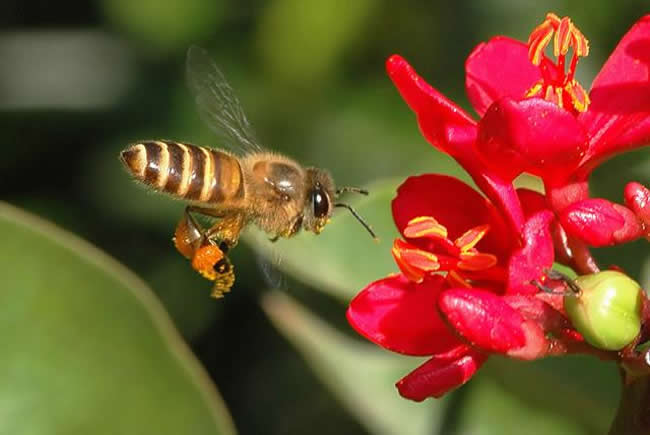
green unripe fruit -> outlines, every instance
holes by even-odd
[[[567,294],[564,298],[564,308],[573,325],[584,337],[586,341],[595,347],[606,350],[620,350],[631,342],[638,335],[641,325],[641,310],[642,306],[641,289],[638,283],[622,273],[615,271],[604,271],[597,273],[578,277],[575,282],[581,290],[581,294]]]

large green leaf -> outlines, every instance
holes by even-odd
[[[458,409],[457,424],[453,433],[461,435],[518,435],[524,433],[528,435],[585,435],[591,433],[578,422],[570,417],[551,411],[545,407],[532,405],[507,389],[505,389],[491,378],[483,376],[479,376],[472,380],[465,396],[462,408]]]
[[[545,412],[569,418],[593,433],[605,433],[614,417],[620,392],[620,380],[616,365],[611,362],[607,363],[588,356],[570,356],[559,358],[549,358],[532,362],[493,357],[481,372],[498,382],[521,402],[541,412]]]
[[[265,294],[262,306],[275,326],[291,341],[319,377],[333,392],[350,413],[358,418],[372,434],[383,435],[421,435],[435,433],[434,429],[439,426],[446,407],[446,400],[432,401],[423,404],[411,402],[400,397],[394,385],[395,381],[419,365],[416,358],[402,356],[381,350],[374,346],[356,341],[346,337],[315,316],[284,293],[276,290]]]
[[[231,420],[213,385],[171,324],[167,315],[146,286],[126,269],[90,245],[48,223],[0,202],[0,275],[3,281],[0,296],[0,342],[3,348],[0,363],[0,433],[18,434],[233,434],[234,430]]]

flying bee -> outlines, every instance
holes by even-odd
[[[238,99],[223,75],[206,51],[198,47],[190,47],[187,55],[186,70],[188,83],[204,122],[224,140],[230,149],[216,149],[168,140],[150,140],[133,144],[120,153],[120,159],[134,178],[157,191],[188,202],[183,216],[177,226],[174,241],[177,250],[192,262],[193,268],[206,278],[215,282],[212,296],[221,297],[234,283],[234,271],[227,254],[237,244],[241,231],[252,222],[270,235],[272,241],[293,236],[302,229],[319,234],[330,219],[334,207],[345,207],[362,224],[372,237],[376,239],[373,230],[350,205],[335,200],[342,192],[353,192],[368,195],[367,191],[353,187],[336,188],[329,172],[323,169],[303,166],[286,156],[266,150],[257,141]],[[206,215],[217,220],[210,228],[203,228],[192,214]]]

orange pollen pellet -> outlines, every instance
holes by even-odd
[[[206,245],[197,250],[192,260],[192,267],[204,277],[209,280],[215,280],[217,275],[214,266],[225,256],[219,247],[214,245]]]

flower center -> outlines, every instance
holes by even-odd
[[[577,112],[583,112],[587,110],[590,102],[587,92],[575,79],[575,72],[579,58],[589,55],[589,42],[568,17],[560,18],[552,13],[548,13],[545,20],[531,32],[528,41],[528,55],[531,62],[539,68],[542,78],[532,86],[525,96],[530,97],[540,97],[552,102],[561,107]],[[543,52],[553,38],[553,54],[558,61],[552,62]],[[570,48],[574,49],[569,66],[566,66],[566,58]]]
[[[497,258],[491,254],[479,252],[474,246],[485,236],[489,229],[489,225],[484,225],[472,228],[453,241],[447,237],[447,229],[430,216],[420,216],[409,221],[404,231],[405,238],[414,239],[428,239],[432,241],[436,252],[425,251],[414,245],[400,239],[396,239],[392,249],[392,253],[399,268],[408,279],[415,282],[421,282],[427,274],[438,272],[447,272],[447,279],[454,284],[469,287],[468,279],[480,278],[490,279],[487,276],[493,276],[495,271],[486,272],[496,266]]]

